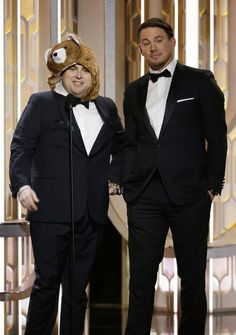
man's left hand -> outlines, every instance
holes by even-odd
[[[120,185],[113,183],[109,182],[108,184],[109,190],[109,195],[119,195],[121,194],[121,190]]]

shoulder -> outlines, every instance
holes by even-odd
[[[214,79],[214,75],[213,74],[210,70],[206,69],[201,69],[192,67],[178,63],[177,62],[176,69],[176,70],[182,72],[184,75],[189,77],[190,78],[198,79],[202,80],[207,79]]]
[[[112,122],[119,120],[118,112],[117,107],[115,103],[111,98],[102,96],[98,96],[95,100],[95,102],[96,106],[100,113],[101,115],[102,113],[103,117],[108,119]]]
[[[194,82],[198,85],[199,89],[199,90],[203,96],[207,95],[208,96],[219,96],[219,97],[224,99],[224,95],[217,82],[215,78],[213,73],[210,70],[206,69],[202,69],[194,68],[189,66],[178,64],[177,63],[178,66],[184,74],[184,78],[190,82]]]
[[[148,79],[149,77],[147,72],[146,74],[131,82],[127,84],[126,89],[125,91],[128,92],[137,90],[137,89],[140,85],[144,85],[148,83]]]
[[[96,99],[96,102],[99,104],[104,106],[104,107],[113,109],[115,108],[116,110],[116,106],[115,103],[111,98],[102,96],[99,95]]]
[[[40,103],[41,101],[42,103],[44,102],[57,101],[55,100],[60,99],[60,95],[52,91],[46,91],[42,92],[34,93],[30,96],[29,101]],[[62,95],[61,97],[64,99],[64,98]]]

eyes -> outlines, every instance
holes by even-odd
[[[80,70],[77,66],[73,66],[68,69],[71,73],[76,73],[80,71],[83,73],[89,73],[88,69],[82,66],[81,65],[81,69]]]
[[[160,44],[162,43],[164,39],[160,37],[156,37],[158,38],[154,38],[153,42],[149,41],[151,40],[146,39],[146,38],[141,41],[142,46],[146,47],[147,46],[151,45],[152,43],[156,44]]]

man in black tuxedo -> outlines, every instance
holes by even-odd
[[[179,335],[204,335],[206,312],[205,275],[209,216],[211,203],[215,195],[220,194],[223,186],[227,146],[224,101],[223,95],[210,71],[197,69],[182,65],[174,59],[175,40],[172,28],[168,23],[158,18],[152,18],[143,23],[138,30],[139,47],[149,66],[150,72],[127,86],[124,99],[125,128],[126,142],[124,152],[124,198],[127,203],[129,232],[130,280],[129,308],[126,335],[149,335],[153,310],[154,296],[158,267],[163,258],[166,237],[169,227],[172,233],[179,276],[181,280],[181,318],[179,324]]]
[[[28,211],[27,217],[30,222],[31,235],[35,261],[35,271],[36,277],[30,300],[25,335],[50,335],[54,326],[57,313],[59,287],[62,282],[62,300],[60,326],[60,335],[83,335],[84,320],[87,303],[86,289],[96,250],[100,240],[103,226],[106,221],[109,199],[109,194],[119,194],[121,163],[121,149],[123,138],[123,129],[114,103],[111,99],[99,96],[99,75],[98,66],[93,52],[74,35],[68,35],[67,39],[47,51],[46,56],[47,65],[51,73],[49,84],[53,90],[32,95],[17,125],[11,145],[10,176],[12,193]],[[71,253],[71,244],[74,244],[74,254]],[[71,221],[75,222],[72,235]],[[74,208],[70,208],[72,196]],[[72,109],[71,118],[69,122],[70,107]],[[72,281],[74,286],[70,293]],[[74,257],[72,270],[71,263]]]

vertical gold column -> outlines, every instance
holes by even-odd
[[[185,24],[186,20],[185,7],[185,1],[188,1],[186,0],[178,0],[178,60],[182,63],[184,64],[185,62],[185,45],[186,41],[185,34],[186,27]]]
[[[162,5],[163,1],[164,2],[166,1],[158,0],[160,1],[153,0],[149,0],[144,2],[148,4],[148,8],[146,8],[146,16],[145,14],[146,19],[154,17],[162,17],[162,8],[164,4]],[[174,0],[170,1],[173,2],[173,1]]]
[[[126,81],[127,83],[136,79],[140,76],[140,55],[137,49],[138,47],[137,30],[140,25],[141,21],[140,10],[141,10],[140,5],[140,1],[136,0],[127,0],[126,3],[126,60]]]
[[[210,69],[210,2],[207,0],[199,0],[199,67],[201,68],[205,68]]]
[[[228,96],[227,119],[227,125],[231,125],[232,120],[234,122],[234,126],[236,126],[236,98],[235,89],[236,67],[236,40],[234,32],[235,32],[236,28],[236,1],[234,0],[229,0],[228,3],[228,11],[230,14],[228,20]]]
[[[66,34],[69,33],[78,33],[78,13],[79,1],[71,0],[61,0],[61,38],[64,39]]]
[[[224,93],[226,101],[226,107],[228,99],[227,80],[228,56],[228,0],[214,0],[215,18],[215,38],[214,43],[215,41],[214,68],[214,73],[219,85]]]
[[[88,0],[84,1],[78,1],[78,32],[81,38],[95,51],[97,58],[100,70],[100,93],[104,95],[105,87],[104,79],[105,59],[105,49],[104,36],[105,18],[104,16],[105,0],[96,1],[94,0]]]
[[[17,218],[17,205],[16,201],[12,199],[11,194],[9,187],[9,176],[8,169],[10,154],[10,145],[14,128],[16,124],[18,116],[17,115],[17,43],[16,39],[17,33],[17,8],[15,5],[15,1],[11,0],[5,0],[4,4],[5,14],[5,23],[4,27],[5,31],[5,56],[4,60],[5,64],[4,77],[5,81],[4,86],[5,104],[4,108],[5,120],[5,219],[12,219]]]

